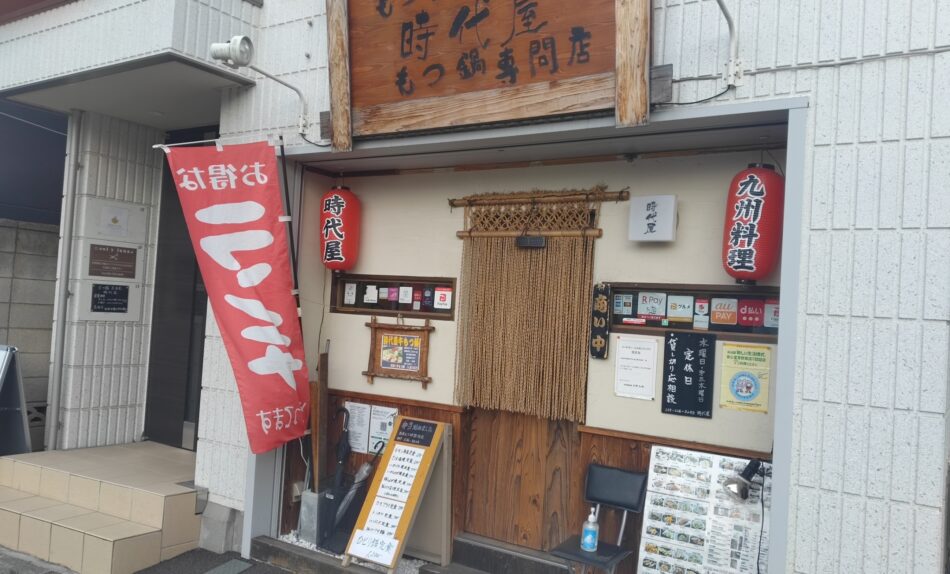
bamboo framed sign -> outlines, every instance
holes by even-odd
[[[367,370],[362,373],[372,385],[374,377],[380,377],[420,381],[424,390],[431,381],[427,371],[427,365],[429,346],[429,335],[434,329],[427,318],[423,326],[378,323],[375,316],[367,325],[371,330],[371,345]]]
[[[332,129],[335,150],[351,149],[352,137],[445,128],[614,109],[618,126],[646,123],[648,106],[650,0],[328,0]]]

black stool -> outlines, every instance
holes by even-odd
[[[599,523],[601,505],[623,511],[620,530],[616,545],[600,541],[596,552],[588,552],[580,549],[580,535],[575,535],[551,551],[552,555],[567,560],[584,566],[582,573],[586,573],[589,568],[597,568],[613,574],[617,565],[634,552],[621,548],[628,512],[640,513],[643,509],[647,478],[645,473],[630,472],[622,469],[595,464],[591,464],[588,468],[585,492],[586,501],[595,505]]]

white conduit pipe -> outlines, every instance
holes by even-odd
[[[741,85],[742,68],[738,58],[738,40],[734,21],[726,5],[724,0],[716,0],[719,7],[727,23],[729,34],[729,60],[726,66],[726,70],[725,79],[728,86],[734,86]]]
[[[65,348],[66,320],[69,295],[69,272],[71,263],[73,232],[75,214],[76,194],[81,166],[79,155],[83,115],[83,111],[72,111],[67,132],[67,151],[60,234],[61,239],[60,254],[57,264],[55,334],[48,392],[48,405],[46,413],[46,450],[56,450],[58,446],[58,436],[60,424],[61,392]]]

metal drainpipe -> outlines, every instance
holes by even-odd
[[[66,160],[66,179],[64,185],[63,210],[61,232],[61,252],[57,263],[56,304],[55,322],[56,326],[48,394],[49,400],[46,416],[46,450],[56,450],[58,446],[58,434],[60,423],[60,410],[61,388],[65,347],[66,319],[68,302],[73,232],[75,214],[76,192],[78,185],[78,172],[81,168],[79,157],[83,112],[75,110],[71,112],[68,133],[68,148]]]
[[[728,86],[737,86],[742,84],[742,63],[738,57],[738,40],[734,21],[726,5],[724,0],[716,0],[719,7],[728,26],[729,38],[729,60],[726,65],[725,79]]]

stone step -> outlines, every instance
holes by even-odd
[[[466,567],[494,574],[517,572],[521,574],[570,574],[572,570],[566,562],[547,553],[513,545],[467,533],[461,533],[454,539],[452,562]]]
[[[83,574],[130,574],[159,562],[161,555],[162,531],[157,528],[143,525],[53,499],[0,487],[0,497],[6,499],[0,503],[0,545],[61,565]]]
[[[446,566],[432,565],[425,565],[419,569],[419,574],[490,574],[484,571],[472,568],[453,562]]]
[[[0,458],[0,544],[68,567],[79,572],[103,574],[133,572],[197,547],[201,518],[196,512],[197,492],[188,481],[193,479],[193,453],[151,443],[138,443],[131,445],[33,453]]]

